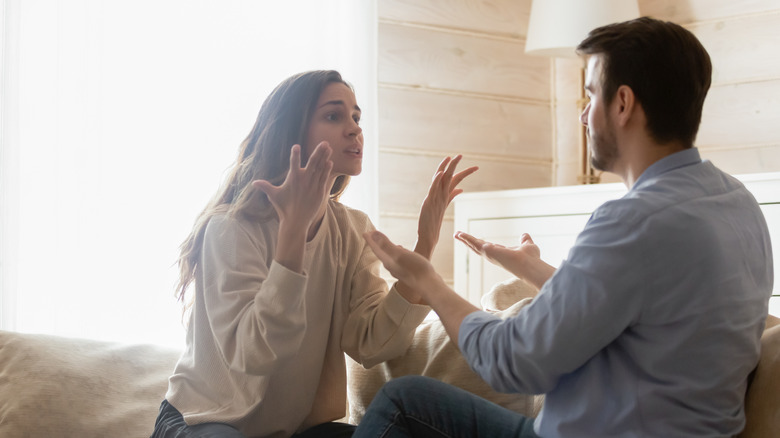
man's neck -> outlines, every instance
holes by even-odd
[[[674,141],[662,144],[646,138],[642,141],[623,149],[620,162],[615,167],[614,173],[620,176],[626,186],[630,189],[644,172],[649,167],[656,162],[668,156],[686,149],[686,146],[679,141]]]

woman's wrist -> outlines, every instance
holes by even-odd
[[[295,224],[291,224],[286,221],[280,221],[278,233],[278,239],[275,251],[274,260],[294,272],[302,273],[303,258],[306,239],[306,228]]]
[[[425,257],[426,259],[431,260],[433,252],[435,248],[436,242],[430,242],[420,238],[419,237],[416,243],[413,251]]]

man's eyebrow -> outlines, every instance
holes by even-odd
[[[343,100],[332,100],[326,102],[319,106],[321,108],[328,105],[335,105],[346,106]],[[357,105],[356,105],[352,108],[360,112],[362,112],[361,108]]]

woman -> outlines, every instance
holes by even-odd
[[[337,202],[350,177],[361,173],[363,137],[359,122],[361,112],[351,88],[336,71],[312,71],[295,75],[282,82],[263,103],[254,127],[241,146],[239,156],[224,186],[199,216],[192,231],[181,247],[179,296],[189,311],[186,347],[170,379],[168,392],[161,406],[153,437],[280,437],[350,436],[354,426],[333,422],[346,414],[346,377],[344,352],[367,368],[405,352],[414,330],[430,310],[400,282],[388,291],[386,282],[379,275],[379,263],[361,235],[375,229],[365,214]],[[455,186],[477,168],[454,174],[460,156],[442,161],[421,210],[416,251],[429,259],[437,242],[444,211],[452,198],[462,191]],[[187,296],[190,284],[194,283],[194,297]]]

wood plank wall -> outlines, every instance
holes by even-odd
[[[481,169],[462,184],[467,191],[480,191],[551,185],[553,172],[550,60],[524,55],[524,37],[530,11],[530,0],[379,0],[378,48],[379,158],[379,227],[400,244],[411,247],[416,239],[417,215],[432,176],[439,162],[445,155],[464,154],[463,167],[478,165]],[[434,255],[434,263],[445,280],[453,283],[453,216],[451,207],[445,219],[440,242]]]
[[[577,101],[581,90],[579,60],[552,60],[523,54],[531,0],[378,0],[379,161],[379,227],[398,243],[411,248],[416,238],[416,216],[434,170],[445,154],[464,154],[463,165],[479,165],[481,170],[462,185],[467,191],[479,191],[576,184],[580,163],[577,151],[580,138]],[[698,36],[711,55],[714,67],[713,85],[705,103],[703,121],[697,141],[703,156],[733,174],[780,171],[780,4],[780,0],[639,0],[640,13],[682,24]],[[433,262],[446,281],[453,282],[452,213],[450,208]],[[616,177],[604,173],[601,182],[616,182]]]

